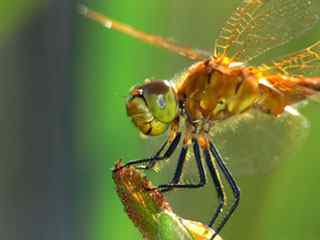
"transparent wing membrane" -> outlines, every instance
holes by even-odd
[[[293,76],[297,76],[301,75],[308,76],[315,76],[320,74],[320,41],[305,49],[289,55],[274,61],[269,64],[263,65],[262,68],[269,72],[276,73]]]
[[[319,21],[320,5],[314,0],[245,0],[236,10],[225,24],[222,29],[218,38],[215,43],[214,55],[217,57],[222,56],[226,56],[230,58],[234,61],[247,62],[270,49],[281,45],[287,42],[308,30]]]
[[[306,137],[308,133],[309,124],[306,118],[301,115],[296,115],[285,113],[278,118],[268,115],[256,110],[251,111],[217,124],[211,133],[213,141],[217,144],[228,165],[233,172],[238,175],[253,175],[258,173],[265,174],[269,172],[281,161],[290,158],[297,150]]]
[[[164,38],[160,36],[149,34],[125,24],[110,18],[90,9],[84,5],[79,5],[78,10],[80,14],[88,18],[101,24],[106,28],[116,30],[132,37],[140,40],[146,43],[162,48],[166,49],[172,52],[193,60],[197,60],[198,61],[203,60],[209,57],[204,50],[195,50],[191,48],[181,46],[169,39]]]

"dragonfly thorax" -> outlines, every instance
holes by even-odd
[[[251,73],[245,74],[245,68],[241,65],[234,67],[230,67],[227,65],[217,64],[214,59],[211,59],[197,63],[189,68],[181,78],[177,86],[177,91],[178,101],[183,103],[184,109],[188,117],[192,121],[197,121],[202,119],[217,120],[221,120],[244,111],[253,106],[256,102],[259,96],[258,86],[258,82],[254,76],[250,77]]]

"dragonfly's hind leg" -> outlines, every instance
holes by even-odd
[[[199,183],[195,184],[179,184],[180,179],[182,174],[182,172],[188,149],[188,145],[183,146],[180,153],[177,165],[174,176],[170,182],[171,183],[167,184],[159,185],[158,188],[162,192],[167,192],[176,188],[198,188],[203,187],[206,183],[206,178],[204,169],[202,164],[199,145],[196,139],[192,139],[193,144],[193,148],[195,159],[197,165],[199,176]]]
[[[240,198],[240,189],[225,164],[219,152],[214,144],[210,142],[210,150],[220,169],[226,179],[232,190],[234,198],[234,200],[230,208],[226,213],[223,218],[218,227],[216,228],[215,233],[211,238],[211,240],[213,240],[219,233],[224,226],[230,218],[234,211],[235,211],[239,204]],[[213,223],[213,220],[210,224],[211,227]]]
[[[222,211],[223,208],[225,204],[225,194],[221,180],[219,173],[216,168],[215,164],[212,161],[210,153],[208,147],[205,147],[203,150],[203,154],[204,154],[207,166],[209,171],[216,190],[218,199],[219,202],[214,214],[209,224],[210,227],[214,224],[219,215]]]
[[[150,169],[159,161],[167,159],[171,156],[177,147],[180,141],[181,137],[181,133],[179,132],[178,131],[172,141],[166,140],[159,149],[156,154],[149,158],[137,160],[134,160],[130,161],[124,165],[120,168],[126,167],[134,165],[139,165],[135,167],[138,169]],[[169,146],[163,155],[161,155],[161,154],[165,148],[169,143]],[[120,169],[118,168],[116,171]],[[141,165],[144,164],[146,165]]]

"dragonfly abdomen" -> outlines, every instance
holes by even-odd
[[[293,77],[274,75],[261,80],[259,84],[260,88],[261,96],[258,106],[259,105],[260,109],[268,113],[272,114],[276,116],[282,113],[287,105],[291,105],[304,100],[308,97],[318,95],[320,90],[320,78],[318,77],[309,78],[301,77]]]
[[[320,91],[320,77],[312,77],[310,78],[301,78],[299,82],[299,85],[315,91]]]

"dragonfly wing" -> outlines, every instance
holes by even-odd
[[[210,56],[203,50],[196,50],[189,47],[184,46],[180,45],[169,39],[164,37],[148,33],[142,31],[133,27],[118,21],[114,20],[109,17],[88,8],[87,6],[80,4],[78,7],[78,12],[85,17],[103,25],[104,27],[118,31],[144,42],[167,50],[180,55],[189,59],[198,61],[206,59]]]
[[[279,59],[271,62],[270,64],[262,65],[262,69],[268,72],[275,74],[281,74],[291,76],[297,76],[302,75],[311,77],[312,76],[316,76],[320,74],[320,41],[302,50],[286,56]]]
[[[243,175],[266,174],[272,170],[281,160],[288,159],[291,155],[297,151],[302,142],[306,137],[308,132],[307,130],[309,125],[307,119],[299,114],[295,114],[285,113],[279,117],[274,117],[261,112],[257,110],[253,110],[239,116],[216,125],[211,133],[213,141],[218,147],[225,161],[235,175]]]
[[[297,36],[307,31],[319,21],[320,5],[314,0],[244,0],[243,2],[230,17],[223,27],[215,44],[214,57],[225,56],[230,58],[234,61],[246,63],[261,54],[273,48],[286,43]]]

